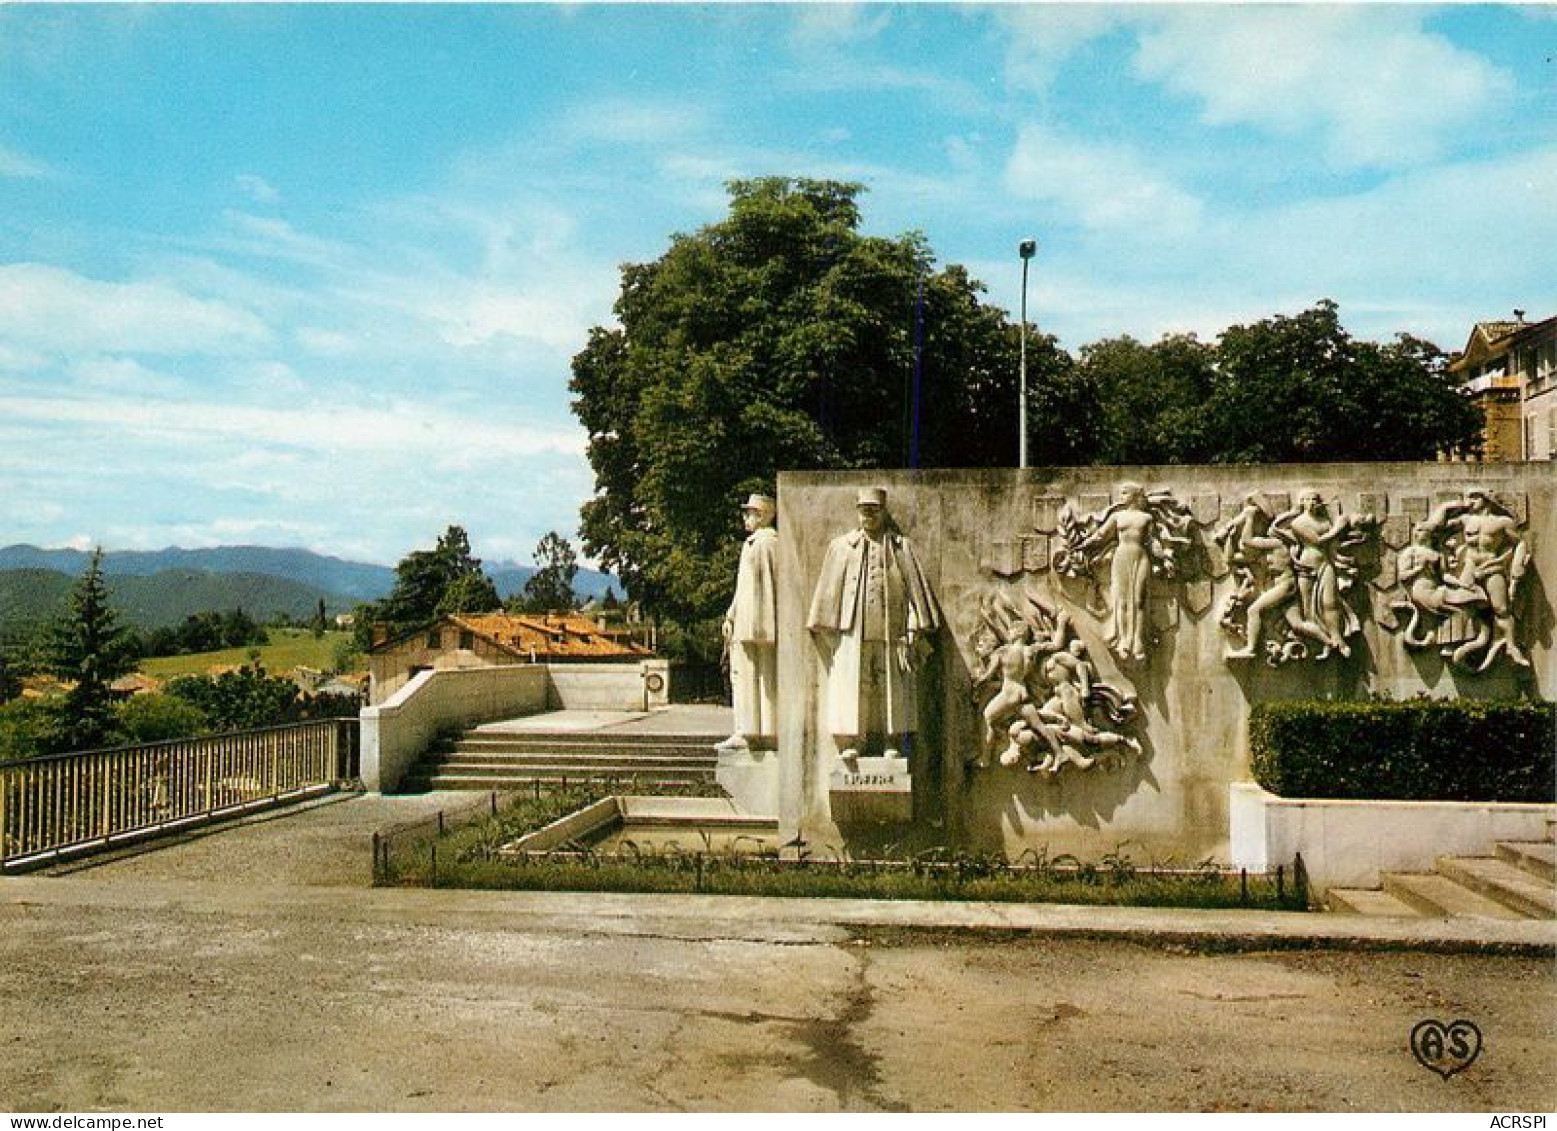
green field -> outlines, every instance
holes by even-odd
[[[260,662],[270,674],[284,675],[300,665],[327,672],[334,666],[337,646],[351,637],[349,632],[328,631],[318,638],[309,629],[273,629],[269,630],[271,644],[258,648]],[[164,680],[184,675],[201,675],[214,665],[239,666],[250,662],[249,654],[252,649],[246,647],[177,656],[149,658],[141,661],[140,670],[148,675]]]

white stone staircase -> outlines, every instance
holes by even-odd
[[[1553,839],[1554,822],[1549,821],[1547,841],[1498,842],[1490,856],[1441,856],[1437,860],[1434,873],[1383,873],[1379,889],[1332,888],[1325,894],[1325,907],[1334,912],[1396,917],[1471,917],[1508,920],[1557,918],[1557,840]]]
[[[466,732],[454,744],[428,752],[414,767],[400,788],[407,793],[431,790],[513,790],[535,784],[565,781],[605,780],[679,786],[714,783],[717,760],[715,737],[702,733],[631,733],[567,730],[550,731],[494,732],[478,728]]]

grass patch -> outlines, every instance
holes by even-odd
[[[187,675],[203,675],[214,666],[237,667],[250,663],[249,652],[256,650],[260,653],[260,662],[267,671],[276,674],[285,674],[300,666],[326,671],[333,668],[338,645],[352,635],[346,632],[328,631],[318,638],[307,628],[268,629],[271,643],[257,648],[243,647],[175,656],[147,658],[141,661],[140,670],[157,679],[166,680]]]
[[[793,847],[778,850],[753,843],[745,850],[642,849],[629,842],[612,852],[597,852],[577,843],[556,851],[505,858],[497,853],[505,844],[620,790],[607,783],[592,783],[537,795],[514,796],[494,814],[479,810],[470,821],[442,832],[430,821],[381,838],[381,858],[375,861],[375,883],[382,886],[422,886],[496,890],[534,890],[908,900],[957,900],[1221,909],[1306,910],[1307,896],[1290,875],[1230,875],[1209,862],[1188,870],[1160,863],[1138,864],[1119,848],[1095,862],[1031,852],[1013,863],[1000,856],[935,847],[900,859],[858,860],[830,849]]]

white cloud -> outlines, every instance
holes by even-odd
[[[412,465],[422,458],[441,459],[448,453],[481,452],[486,463],[500,463],[519,455],[561,454],[582,455],[586,441],[581,430],[571,427],[548,427],[477,416],[467,416],[404,401],[382,406],[303,404],[278,409],[223,402],[185,402],[175,410],[133,399],[97,397],[90,400],[0,395],[0,411],[12,426],[23,424],[111,429],[116,434],[186,444],[214,441],[328,452],[336,455],[393,453]]]
[[[184,382],[152,370],[129,358],[113,356],[91,355],[71,360],[67,366],[68,373],[80,386],[97,391],[144,396],[177,396],[188,392],[188,387]]]
[[[300,346],[310,353],[324,357],[341,357],[349,355],[356,347],[356,343],[350,335],[336,331],[315,327],[302,327],[296,331],[295,336]]]
[[[890,25],[892,16],[890,7],[872,4],[839,2],[794,4],[788,9],[793,19],[790,34],[791,42],[801,48],[844,45],[874,38]]]
[[[1053,84],[1063,63],[1074,53],[1089,42],[1110,32],[1128,17],[1124,10],[1111,6],[1077,3],[1004,5],[996,10],[996,20],[1012,37],[1006,60],[1006,77],[1015,87],[1044,92]]]
[[[0,144],[0,177],[19,179],[50,179],[58,176],[57,172],[46,164]]]
[[[234,210],[225,213],[224,218],[235,232],[236,236],[219,239],[216,245],[227,250],[288,261],[320,270],[340,270],[352,261],[354,253],[350,245],[309,235],[300,231],[284,220],[275,217],[259,216]]]
[[[710,124],[710,116],[705,108],[687,103],[608,99],[580,107],[566,115],[558,127],[564,137],[576,141],[652,146],[682,139],[705,132]]]
[[[1204,212],[1194,238],[1183,241],[1167,258],[1144,242],[1150,233],[1129,226],[1093,231],[1081,244],[1042,249],[1033,272],[1028,308],[1042,331],[1057,333],[1068,348],[1125,333],[1149,341],[1164,333],[1195,332],[1209,339],[1233,323],[1300,311],[1323,297],[1337,300],[1348,328],[1363,337],[1386,341],[1398,332],[1411,332],[1447,348],[1459,348],[1474,318],[1498,316],[1517,306],[1534,311],[1557,311],[1557,290],[1541,257],[1509,254],[1507,250],[1557,245],[1557,147],[1542,151],[1403,173],[1361,192],[1292,204]],[[975,274],[992,282],[996,301],[1015,310],[1014,260],[967,262]]]
[[[57,267],[36,263],[0,264],[0,343],[67,353],[215,353],[245,350],[270,338],[266,325],[248,311],[226,303],[201,299],[164,284],[141,282],[115,283],[89,279]]]
[[[253,174],[240,174],[235,177],[235,184],[258,204],[273,204],[280,201],[282,195],[275,188],[262,178]]]
[[[50,363],[45,355],[36,352],[17,348],[0,340],[0,372],[24,373],[35,372],[44,368]]]
[[[1422,28],[1423,10],[1389,5],[1330,4],[1293,6],[1237,5],[1155,9],[1142,25],[1136,73],[1200,104],[1203,121],[1214,126],[1252,126],[1282,136],[1317,135],[1336,162],[1351,166],[1410,165],[1435,157],[1455,131],[1465,129],[1514,89],[1511,77],[1485,60]]]
[[[1027,125],[1021,129],[1005,172],[1005,187],[1013,196],[1052,204],[1059,212],[1059,219],[1072,221],[1094,230],[1128,230],[1149,242],[1181,238],[1198,226],[1203,209],[1200,200],[1152,171],[1145,159],[1123,145],[1082,141],[1041,125]]]

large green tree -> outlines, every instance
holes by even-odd
[[[50,672],[71,685],[60,706],[57,744],[65,748],[84,749],[105,744],[116,736],[111,682],[133,670],[137,661],[133,634],[121,624],[110,600],[102,569],[102,550],[96,550],[70,595],[66,613],[49,627],[46,639],[46,666]]]
[[[481,561],[473,556],[466,531],[458,525],[450,525],[432,550],[413,550],[396,566],[396,583],[390,595],[381,601],[360,607],[357,621],[360,645],[366,647],[373,624],[383,624],[392,635],[421,628],[447,615],[487,612],[501,608],[501,601],[490,578],[483,571]]]
[[[1097,462],[1130,463],[1375,461],[1432,459],[1441,450],[1467,449],[1476,442],[1479,418],[1447,373],[1447,356],[1432,344],[1404,334],[1387,344],[1356,340],[1343,328],[1336,304],[1326,300],[1294,316],[1279,315],[1226,329],[1213,346],[1189,336],[1171,336],[1149,346],[1124,336],[1083,347],[1079,367],[1102,401],[1103,427]]]
[[[1216,348],[1189,335],[1178,335],[1147,345],[1127,336],[1083,346],[1077,368],[1095,391],[1100,407],[1101,423],[1098,447],[1089,462],[1116,464],[1186,463],[1207,460],[1210,446],[1205,431],[1206,406],[1215,384]]]
[[[572,584],[578,569],[576,552],[569,541],[556,532],[550,532],[541,539],[536,548],[534,558],[538,569],[527,581],[521,594],[510,600],[510,607],[520,611],[536,613],[573,610],[579,604]]]
[[[585,550],[622,576],[633,596],[661,614],[688,621],[711,616],[727,601],[739,550],[737,506],[749,491],[772,491],[778,470],[908,466],[988,466],[1016,464],[1015,386],[1020,336],[1002,312],[981,301],[982,287],[957,265],[938,269],[922,235],[881,238],[860,233],[859,185],[784,178],[732,182],[729,216],[690,235],[678,235],[658,261],[624,266],[615,328],[596,328],[573,363],[574,409],[587,430],[597,493],[582,510]],[[1055,462],[1073,462],[1087,448],[1088,392],[1051,339],[1030,341],[1035,451]],[[1043,417],[1062,408],[1074,410],[1064,419]],[[917,430],[911,410],[919,387]]]
[[[1474,444],[1480,425],[1478,414],[1447,374],[1447,357],[1434,345],[1404,334],[1388,345],[1356,340],[1342,328],[1336,303],[1326,300],[1295,316],[1278,316],[1224,330],[1217,345],[1217,378],[1208,409],[1208,426],[1215,448],[1212,459],[1230,462],[1299,462],[1433,459],[1440,449],[1466,448]]]

